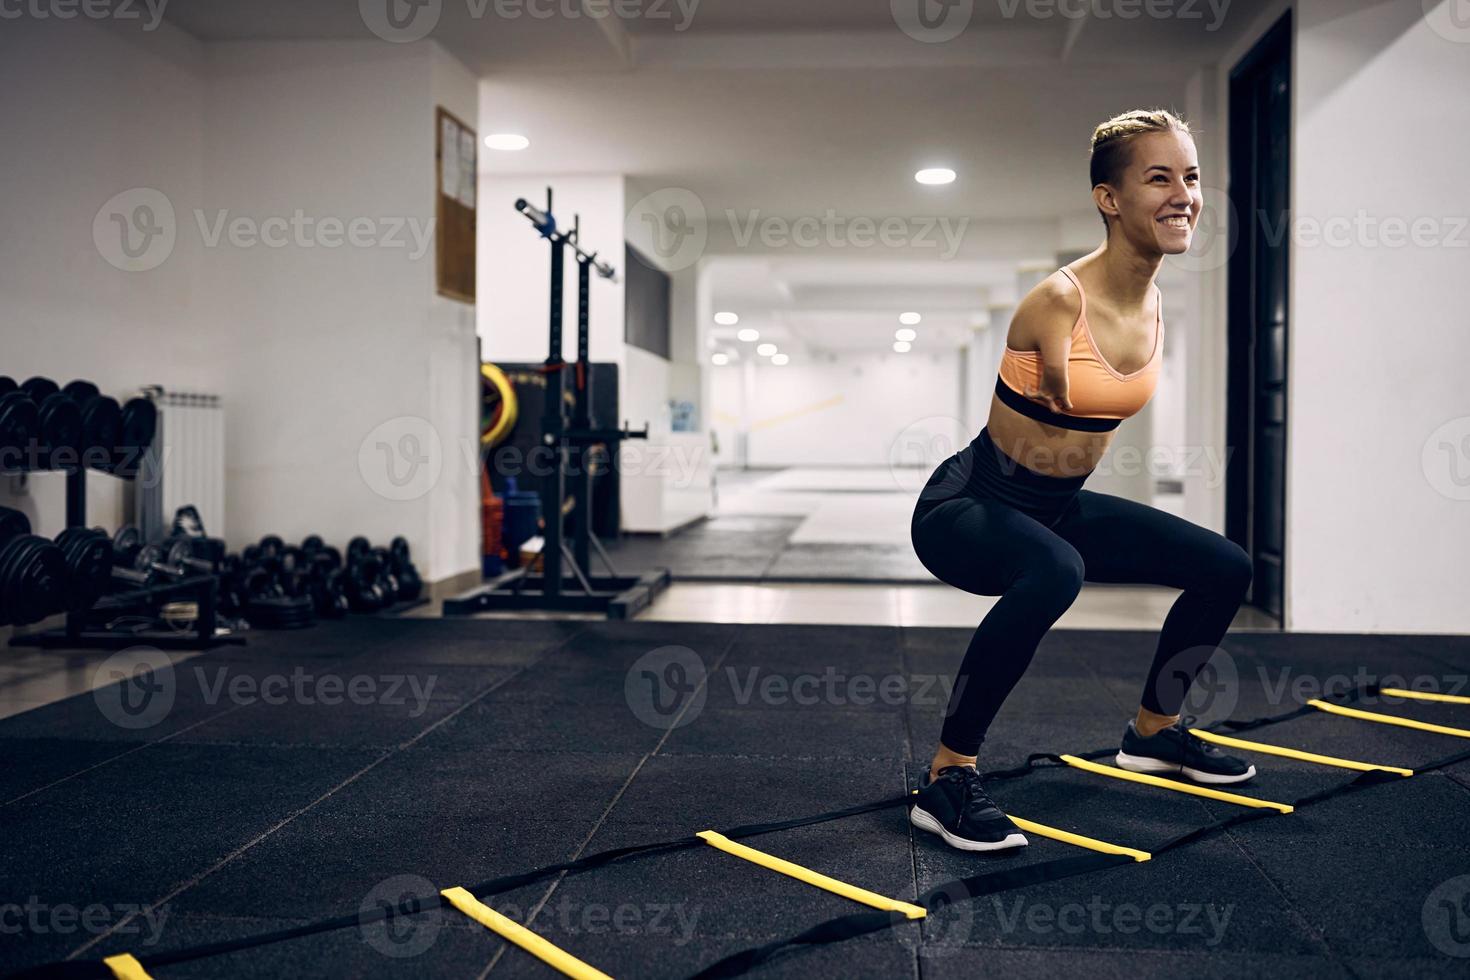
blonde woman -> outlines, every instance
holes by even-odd
[[[1255,768],[1190,734],[1179,714],[1186,694],[1233,619],[1252,578],[1252,561],[1240,547],[1217,533],[1141,503],[1082,489],[1122,421],[1146,405],[1158,381],[1163,342],[1160,292],[1154,282],[1164,256],[1186,252],[1201,209],[1200,170],[1189,124],[1163,109],[1120,114],[1095,128],[1091,149],[1092,198],[1106,228],[1100,247],[1049,276],[1021,299],[1010,327],[987,423],[971,444],[939,465],[921,493],[910,527],[917,556],[938,579],[972,593],[1000,597],[973,635],[962,662],[936,751],[911,813],[911,822],[963,850],[986,851],[1026,845],[1026,838],[986,795],[975,765],[987,728],[1029,664],[1042,636],[1071,604],[1084,581],[1157,584],[1183,590],[1165,619],[1136,714],[1126,727],[1115,763],[1132,771],[1177,774],[1203,783],[1234,783],[1253,777]]]

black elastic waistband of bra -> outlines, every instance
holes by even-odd
[[[1122,419],[1079,417],[1053,412],[1045,406],[1033,401],[1014,391],[998,376],[996,382],[996,393],[1002,402],[1019,413],[1046,424],[1082,431],[1100,432],[1113,430],[1121,423]]]

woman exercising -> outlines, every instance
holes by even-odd
[[[1233,619],[1252,577],[1251,559],[1236,543],[1193,523],[1130,500],[1081,488],[1110,445],[1114,428],[1145,406],[1157,385],[1163,341],[1160,293],[1154,282],[1164,255],[1186,252],[1201,209],[1198,157],[1188,124],[1165,110],[1137,110],[1120,115],[1095,128],[1090,166],[1093,199],[1107,230],[1100,247],[1048,277],[1022,298],[1011,323],[987,423],[972,443],[939,465],[920,494],[910,531],[919,560],[940,580],[971,593],[1001,596],[968,642],[936,751],[911,813],[912,823],[963,850],[984,851],[1027,845],[1026,838],[986,795],[975,766],[988,726],[1030,662],[1042,636],[1072,603],[1084,581],[1157,584],[1183,590],[1164,621],[1137,715],[1126,727],[1115,764],[1133,772],[1176,773],[1203,783],[1236,783],[1254,776],[1255,768],[1189,733],[1179,717],[1186,694]]]

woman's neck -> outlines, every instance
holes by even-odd
[[[1146,307],[1162,260],[1162,254],[1144,255],[1125,242],[1116,242],[1111,236],[1097,249],[1074,264],[1087,264],[1101,285],[1109,305],[1121,311],[1141,311]]]

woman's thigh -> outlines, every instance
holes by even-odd
[[[1218,582],[1222,576],[1250,578],[1250,561],[1243,549],[1220,534],[1172,514],[1125,498],[1082,489],[1050,530],[1073,546],[1083,558],[1086,580],[1101,583],[1143,583],[1185,589]]]
[[[916,554],[928,570],[943,582],[975,594],[994,596],[1003,594],[1016,578],[1028,570],[1081,570],[1081,560],[1074,548],[1035,519],[1003,503],[966,494],[935,505],[913,521],[912,534]]]

